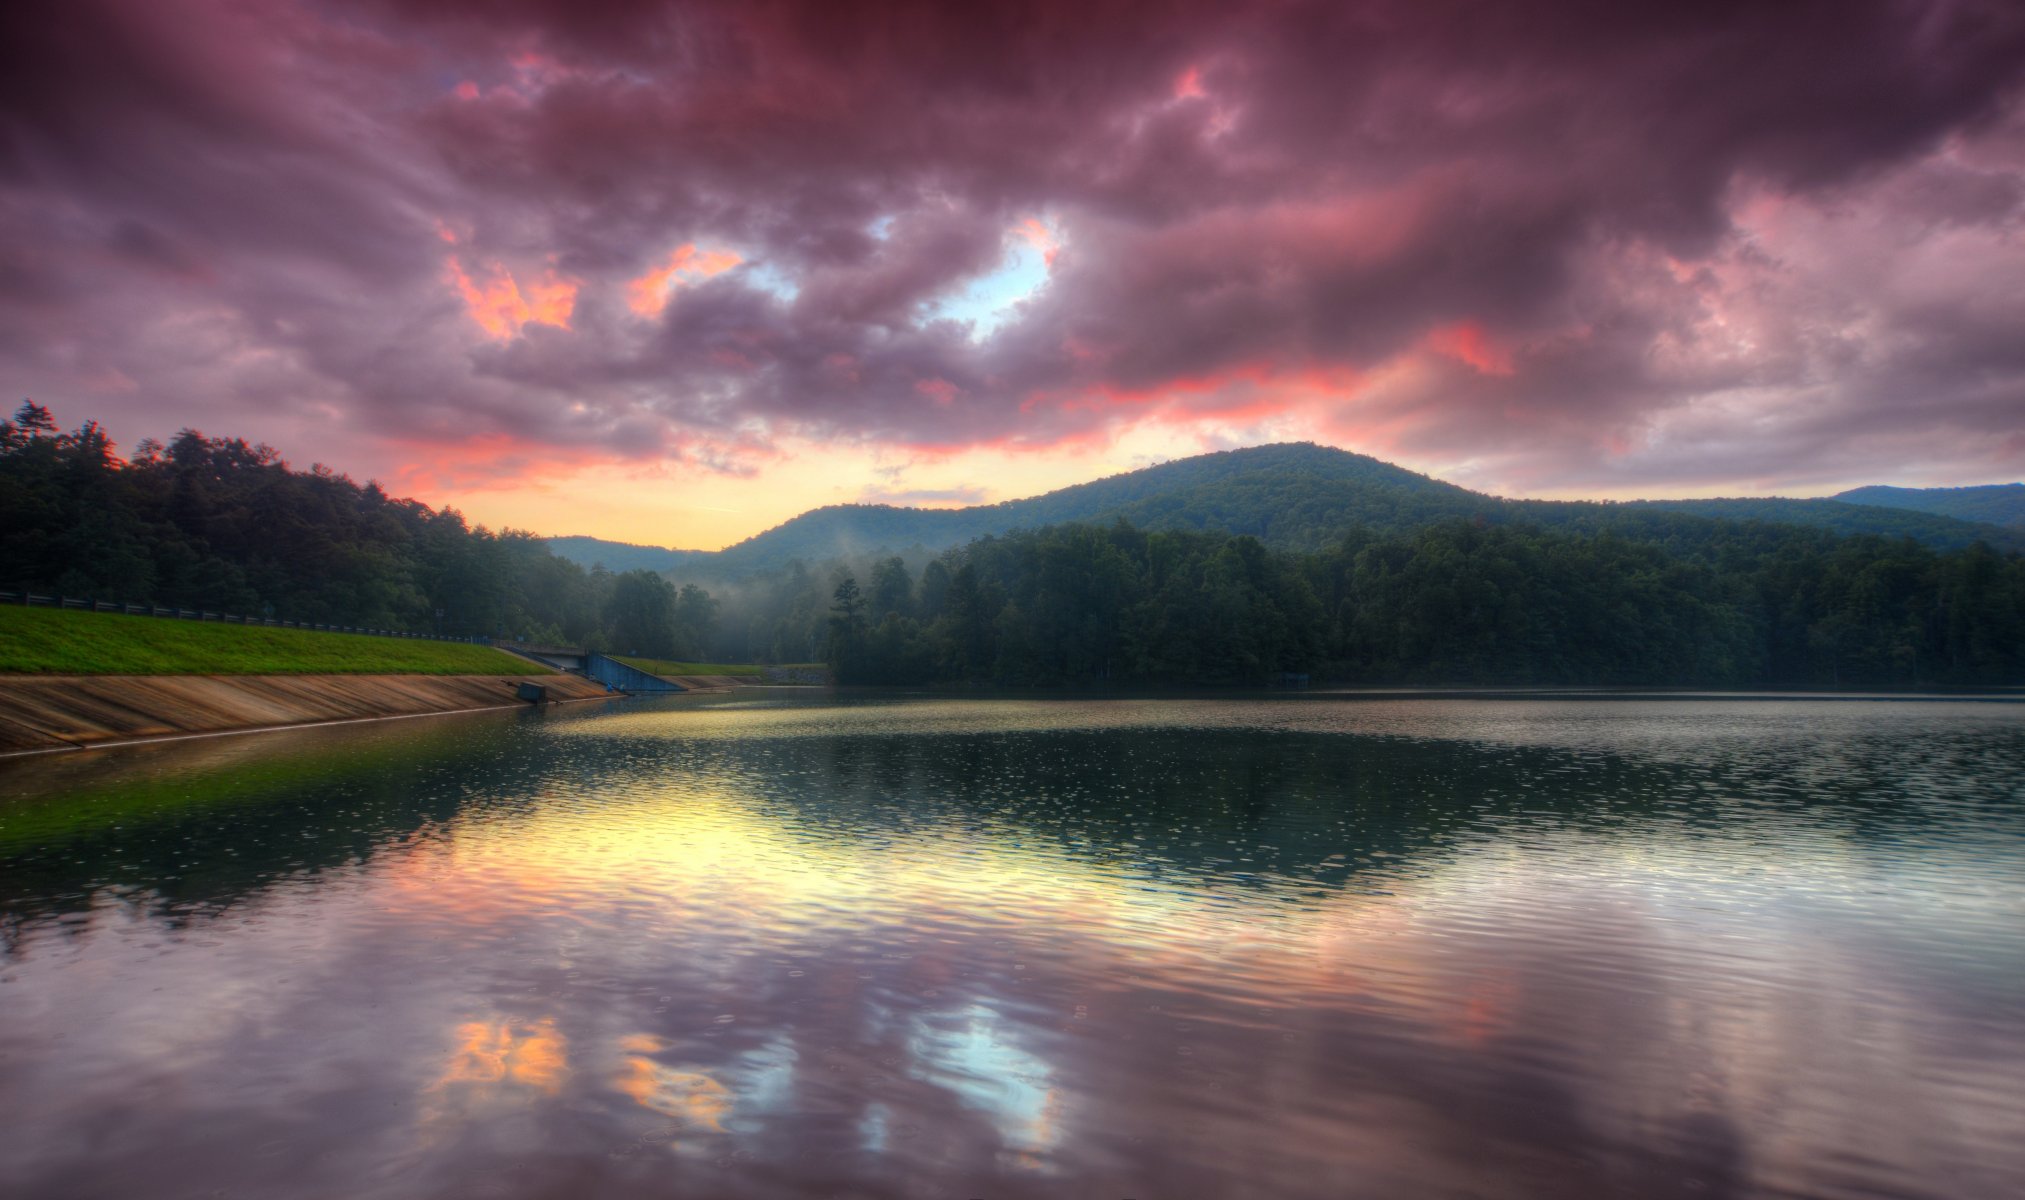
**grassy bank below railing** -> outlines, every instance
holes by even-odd
[[[160,618],[37,608],[0,607],[0,674],[236,675],[243,674],[363,674],[528,675],[542,672],[535,664],[488,646],[255,626],[242,626]]]

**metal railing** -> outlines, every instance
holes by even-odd
[[[20,591],[0,591],[0,605],[35,606],[239,625],[281,628],[395,638],[490,645],[493,639],[481,635],[463,636],[381,629],[338,624],[303,622],[266,617],[103,600],[38,594],[24,588]]]

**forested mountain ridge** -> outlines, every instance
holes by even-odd
[[[381,628],[550,640],[660,658],[799,663],[826,656],[845,682],[1263,684],[1285,673],[1356,683],[1806,686],[2025,685],[2025,555],[1979,541],[1961,549],[1778,522],[1720,520],[1651,506],[1500,501],[1321,448],[1280,448],[1293,470],[1235,472],[1252,454],[1169,465],[1214,474],[1186,488],[1136,491],[1146,478],[1108,481],[1111,518],[981,536],[931,555],[793,561],[712,592],[641,568],[618,573],[568,562],[534,534],[469,526],[459,513],[396,497],[321,466],[294,470],[271,448],[185,430],[165,446],[145,442],[124,460],[94,422],[60,433],[48,411],[29,403],[0,427],[0,586]],[[1342,513],[1335,500],[1372,490],[1391,507],[1310,549],[1299,544]],[[1262,537],[1212,527],[1249,511],[1285,521]],[[1168,528],[1135,528],[1123,512]],[[1878,509],[1892,518],[1945,519]]]
[[[1321,553],[1273,552],[1251,536],[1072,524],[981,539],[930,560],[915,579],[899,557],[870,564],[867,587],[851,572],[822,577],[794,567],[749,590],[739,607],[750,645],[807,643],[823,621],[830,662],[843,682],[1264,684],[1290,674],[1346,683],[1798,687],[2025,683],[2025,557],[1982,546],[1942,552],[1912,541],[1771,524],[1711,522],[1717,535],[1691,547],[1533,526],[1454,520],[1395,535],[1355,529]]]
[[[586,567],[598,565],[615,572],[641,569],[668,574],[710,552],[678,549],[613,541],[586,536],[560,536],[545,539],[551,551],[561,557]]]
[[[2025,483],[2014,482],[2003,484],[1915,489],[1878,485],[1862,487],[1839,493],[1831,499],[1854,504],[1902,509],[1953,517],[1964,520],[2025,529]]]
[[[521,531],[473,528],[459,512],[389,495],[375,482],[360,483],[321,465],[295,470],[273,448],[184,429],[166,445],[144,440],[125,460],[95,421],[61,433],[49,411],[31,402],[0,424],[0,588],[414,632],[550,641],[683,658],[698,651],[715,620],[714,601],[699,588],[676,589],[660,572],[588,570],[551,552],[543,538]]]
[[[1326,527],[1332,533],[1343,525],[1336,515],[1353,510],[1364,523],[1390,529],[1478,511],[1492,499],[1359,454],[1306,443],[1284,443],[1190,457],[1025,498],[955,509],[927,509],[868,504],[831,505],[817,508],[718,552],[666,551],[660,570],[730,580],[781,566],[797,558],[810,562],[912,548],[939,551],[987,535],[1071,522],[1103,522],[1119,518],[1157,528],[1210,528],[1251,533],[1277,545],[1320,544],[1311,532]],[[653,549],[578,537],[550,539],[557,553],[581,563],[649,565]]]
[[[984,536],[1067,523],[1107,523],[1119,519],[1152,530],[1195,530],[1251,535],[1273,549],[1311,552],[1326,548],[1351,527],[1398,534],[1456,518],[1624,533],[1628,536],[1697,540],[1709,533],[1694,517],[1722,521],[1752,520],[1914,539],[1938,548],[1961,548],[1983,540],[2000,549],[2025,549],[2025,530],[1974,523],[1943,514],[1825,499],[1753,498],[1621,502],[1510,500],[1479,493],[1358,454],[1308,443],[1284,443],[1195,456],[1023,499],[957,509],[919,509],[877,505],[833,505],[813,510],[717,553],[662,551],[579,538],[551,539],[556,552],[581,563],[641,565],[704,581],[735,581],[800,560],[807,562],[912,549],[939,551]]]

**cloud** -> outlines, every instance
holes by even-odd
[[[1198,426],[1208,444],[1252,428],[1296,429],[1506,490],[1977,480],[2025,471],[2015,414],[2025,402],[2017,280],[2025,270],[2025,11],[2000,1],[1484,6],[1434,0],[1270,5],[997,3],[894,5],[303,0],[269,5],[85,0],[0,20],[0,350],[14,389],[141,434],[199,422],[288,446],[337,447],[386,474],[433,453],[469,465],[493,445],[751,471],[788,437],[878,447],[1089,446],[1146,421]]]
[[[664,310],[669,296],[674,289],[717,275],[738,265],[741,260],[737,254],[721,250],[701,250],[692,243],[684,243],[671,252],[666,262],[627,283],[627,303],[638,316],[652,318]]]

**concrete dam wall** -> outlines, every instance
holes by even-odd
[[[543,686],[550,702],[606,698],[605,686],[578,676],[546,674],[519,676],[344,675],[191,676],[0,676],[0,754],[72,748],[129,740],[515,706],[521,683]]]

